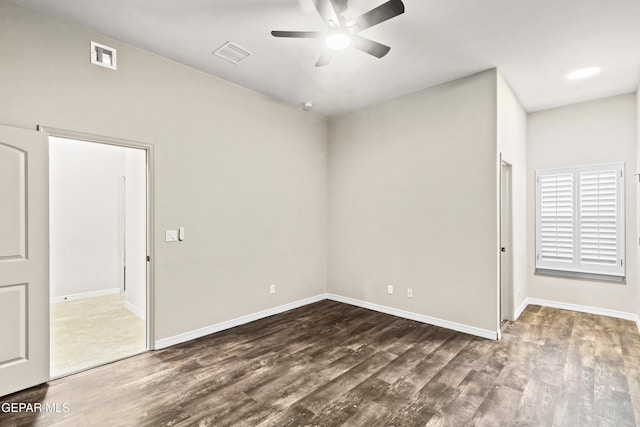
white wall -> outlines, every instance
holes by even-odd
[[[497,130],[497,138],[498,152],[502,153],[503,159],[512,165],[512,245],[513,267],[513,292],[511,305],[513,314],[523,304],[527,297],[527,266],[528,262],[527,243],[527,137],[527,113],[509,86],[500,73],[498,73],[497,90],[498,95],[497,110],[498,125]]]
[[[124,174],[124,151],[119,147],[89,143],[52,137],[50,144],[50,274],[52,298],[119,289],[121,284],[121,260],[122,250],[119,239],[121,227],[119,214],[121,178]]]
[[[146,295],[146,163],[144,151],[116,146],[52,137],[50,141],[50,240],[51,298],[58,301],[63,297],[74,298],[122,290],[123,284],[122,266],[127,263],[126,280],[127,284],[126,301],[130,309],[139,315],[144,316]],[[126,176],[126,195],[123,181]],[[124,241],[125,226],[127,235]]]
[[[636,102],[634,93],[528,114],[528,209],[531,214],[528,218],[528,289],[529,297],[557,302],[574,304],[629,313],[637,313],[638,281],[637,205],[636,201],[637,179],[634,175],[637,171]],[[535,274],[535,191],[534,174],[537,169],[585,165],[621,161],[625,163],[626,245],[626,279],[623,283],[558,277]]]
[[[124,152],[126,181],[125,190],[125,201],[126,209],[125,222],[126,236],[125,249],[126,281],[125,304],[131,311],[144,319],[146,312],[146,288],[147,282],[146,259],[147,252],[146,245],[147,241],[146,194],[146,154],[143,150],[128,148],[121,148]]]
[[[364,110],[330,120],[329,151],[329,292],[360,300],[495,332],[497,327],[498,248],[496,174],[497,157],[496,144],[496,71],[492,70],[401,97]],[[386,293],[387,283],[395,286],[395,294]],[[407,298],[407,288],[413,288],[413,298]]]
[[[150,265],[155,271],[155,340],[162,339],[326,292],[327,216],[327,123],[324,118],[302,111],[126,44],[24,8],[6,0],[0,0],[0,51],[3,59],[0,68],[0,124],[35,130],[37,124],[154,144],[155,150],[155,257]],[[118,72],[90,64],[89,47],[92,40],[118,49]],[[164,230],[185,226],[188,238],[180,244],[164,242]],[[279,292],[270,296],[268,287],[274,282]]]

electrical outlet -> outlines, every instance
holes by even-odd
[[[276,286],[275,284],[271,284],[269,290],[270,294],[275,294],[276,292]]]
[[[413,293],[412,288],[407,288],[407,297],[411,298],[413,297]]]
[[[389,294],[393,294],[393,285],[387,285],[387,293]]]

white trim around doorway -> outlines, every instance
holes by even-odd
[[[146,340],[147,350],[151,350],[155,349],[154,313],[155,299],[155,270],[154,266],[155,254],[155,240],[154,236],[155,226],[155,183],[154,179],[155,173],[154,158],[155,160],[154,145],[152,144],[105,136],[62,129],[44,125],[38,125],[38,131],[46,132],[50,136],[118,146],[145,150],[146,154],[147,168],[147,287],[146,310]]]

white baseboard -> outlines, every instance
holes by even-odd
[[[514,314],[514,321],[518,319],[524,310],[525,310],[529,303],[529,299],[527,298],[525,298],[525,299],[521,305],[517,308]]]
[[[640,317],[633,313],[624,312],[588,306],[579,305],[532,298],[527,298],[527,305],[537,305],[580,312],[605,316],[635,321],[638,326],[640,332]]]
[[[495,340],[499,338],[499,331],[492,331],[402,310],[338,295],[332,294],[321,294],[316,296],[290,303],[213,325],[155,341],[155,349],[158,350],[238,326],[326,299],[348,304],[400,317],[453,330],[488,339]],[[591,307],[531,298],[527,298],[515,312],[516,320],[528,305],[537,305],[601,315],[635,321],[640,331],[640,318],[635,314]]]
[[[145,320],[146,317],[144,311],[128,301],[125,301],[124,304],[125,308],[126,308],[133,313],[133,314],[142,319]]]
[[[241,317],[192,331],[155,341],[155,349],[157,350],[205,336],[213,333],[218,332],[248,323],[257,320],[320,301],[327,299],[327,294],[322,294],[316,296],[297,301]]]
[[[50,298],[50,304],[65,302],[95,297],[108,295],[112,294],[116,294],[120,292],[120,288],[110,288],[110,289],[74,294],[64,296],[54,297]]]
[[[466,325],[406,311],[363,301],[328,293],[327,298],[331,300],[348,304],[380,312],[432,325],[438,326],[456,331],[465,333],[493,340],[498,339],[498,332],[479,328]]]

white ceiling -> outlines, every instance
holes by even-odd
[[[339,51],[328,66],[316,68],[315,63],[322,49],[322,41],[315,39],[281,39],[270,36],[270,30],[323,30],[324,24],[309,0],[13,0],[18,3],[81,25],[240,85],[300,107],[304,101],[313,101],[313,111],[329,116],[351,111],[401,95],[495,67],[500,70],[529,112],[602,97],[636,91],[640,76],[640,0],[404,0],[406,10],[404,14],[364,31],[362,35],[390,46],[391,50],[385,58],[377,59],[354,49]],[[210,53],[228,41],[232,41],[255,53],[242,63],[234,65]],[[592,65],[603,67],[599,75],[582,81],[568,81],[564,76],[571,70]],[[346,17],[355,17],[384,2],[380,0],[350,0]]]

